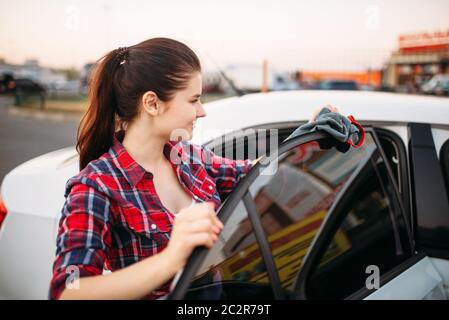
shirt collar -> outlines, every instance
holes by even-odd
[[[152,178],[153,174],[147,171],[135,161],[125,148],[122,143],[124,136],[124,131],[119,131],[114,136],[112,145],[110,149],[110,152],[116,165],[123,174],[129,184],[133,187],[143,178],[145,174]],[[174,165],[179,165],[188,158],[187,157],[182,146],[182,142],[173,141],[169,141],[164,145],[164,149],[163,151],[166,158]]]

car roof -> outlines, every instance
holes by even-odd
[[[217,130],[232,131],[271,123],[294,122],[307,121],[311,116],[314,110],[328,104],[338,107],[341,113],[347,115],[353,115],[356,120],[364,122],[406,123],[410,122],[449,125],[449,99],[437,97],[380,92],[354,91],[310,90],[299,90],[297,91],[286,91],[250,94],[239,97],[233,97],[212,102],[205,104],[206,118],[198,120],[193,140],[196,143],[205,143],[207,139],[196,133],[202,130]]]

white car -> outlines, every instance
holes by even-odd
[[[242,146],[249,152],[233,154],[233,158],[255,157],[270,150],[270,166],[256,165],[224,202],[218,213],[226,225],[217,244],[210,250],[196,249],[184,270],[172,284],[172,292],[168,298],[217,299],[261,298],[282,299],[447,299],[449,295],[449,213],[448,192],[449,142],[449,99],[374,92],[313,91],[290,91],[255,94],[219,100],[205,105],[207,117],[198,121],[192,142],[209,146],[218,154],[225,150],[240,150]],[[17,167],[5,177],[1,189],[8,212],[0,231],[0,297],[16,299],[46,299],[51,276],[58,219],[64,202],[63,193],[66,181],[78,172],[78,158],[74,148],[66,148],[35,158]],[[354,116],[367,130],[364,146],[344,153],[325,145],[332,141],[322,132],[309,133],[280,144],[296,127],[308,120],[314,109],[330,103],[338,107],[342,114]],[[273,129],[276,135],[266,134],[265,129]]]

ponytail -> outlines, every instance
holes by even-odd
[[[117,101],[114,89],[114,81],[117,64],[116,50],[110,52],[102,58],[100,60],[96,67],[91,80],[89,92],[89,99],[90,103],[87,111],[82,118],[78,128],[76,148],[80,155],[79,164],[81,170],[91,161],[100,157],[103,153],[107,152],[112,143],[113,136],[116,129],[116,119]]]

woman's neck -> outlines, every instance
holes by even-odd
[[[122,143],[127,151],[136,162],[148,171],[152,171],[159,166],[166,160],[163,153],[164,147],[167,141],[150,130],[142,128],[137,124],[128,127],[125,132],[125,136]]]

